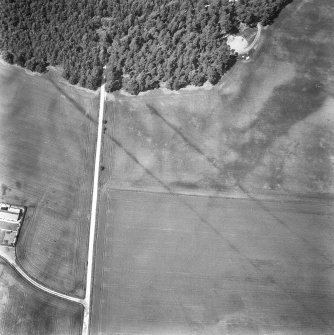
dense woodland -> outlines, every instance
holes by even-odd
[[[63,75],[71,83],[94,89],[100,86],[105,73],[107,91],[114,91],[123,88],[133,94],[158,87],[162,81],[167,87],[175,90],[190,84],[200,86],[205,82],[217,83],[221,77],[235,62],[237,56],[226,44],[226,34],[237,33],[241,22],[253,27],[259,22],[265,25],[272,23],[283,7],[292,0],[165,0],[0,0],[0,49],[5,60],[38,72],[45,72],[48,65],[60,65],[63,69]]]

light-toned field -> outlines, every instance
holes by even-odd
[[[24,270],[36,280],[49,287],[65,293],[82,297],[84,293],[92,180],[96,134],[96,121],[98,109],[98,96],[62,84],[51,73],[44,77],[28,75],[23,70],[0,63],[0,183],[2,187],[1,201],[27,206],[28,210],[20,234],[17,246],[17,257]]]
[[[111,115],[109,133],[123,148],[114,143],[112,152],[108,143],[104,152],[107,171],[104,183],[115,188],[163,190],[124,150],[128,150],[153,173],[176,191],[202,194],[216,192],[226,194],[240,193],[239,183],[253,193],[290,194],[322,194],[334,192],[334,136],[333,95],[334,91],[333,60],[334,49],[332,19],[329,15],[334,4],[328,0],[315,5],[311,2],[295,3],[288,6],[276,23],[264,32],[262,44],[251,63],[239,63],[226,76],[221,85],[211,90],[181,91],[176,94],[163,94],[156,92],[132,98],[120,95],[107,107]]]
[[[98,227],[93,295],[92,334],[258,334],[311,335],[334,334],[333,262],[334,214],[333,210],[334,178],[334,126],[333,109],[334,78],[333,1],[295,1],[284,10],[275,24],[264,31],[260,45],[250,63],[238,63],[217,87],[210,90],[201,89],[167,94],[157,91],[134,97],[116,94],[110,97],[105,115],[107,122],[104,137]]]
[[[77,335],[81,334],[81,325],[83,312],[81,305],[70,303],[61,299],[50,296],[35,289],[24,280],[8,265],[0,259],[0,334],[5,335]]]
[[[96,266],[94,288],[92,334],[290,334],[332,334],[334,327],[334,296],[332,288],[334,284],[332,261],[334,256],[334,229],[333,224],[334,204],[308,200],[295,202],[255,201],[248,199],[227,199],[127,191],[106,190],[100,205],[100,225],[97,238]]]

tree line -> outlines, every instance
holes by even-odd
[[[290,0],[240,0],[236,1],[222,0],[52,0],[0,0],[0,49],[5,60],[10,63],[15,63],[32,71],[45,72],[49,65],[60,65],[63,69],[63,75],[70,83],[93,89],[100,87],[105,74],[106,88],[109,92],[123,88],[133,94],[159,87],[162,82],[169,88],[176,90],[189,84],[200,86],[207,81],[215,85],[224,73],[235,63],[237,55],[226,43],[227,34],[237,33],[241,22],[253,27],[259,22],[265,25],[271,24],[281,10]]]

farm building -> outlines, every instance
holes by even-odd
[[[24,211],[24,207],[19,207],[13,206],[6,204],[1,203],[0,206],[0,221],[13,222],[19,222],[21,218]]]
[[[19,213],[14,213],[6,211],[0,211],[0,220],[3,221],[10,221],[15,222],[19,221]]]
[[[0,245],[11,246],[15,246],[21,225],[25,214],[26,208],[22,206],[13,206],[8,204],[0,203]]]

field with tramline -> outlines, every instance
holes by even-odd
[[[334,165],[333,75],[327,70],[334,67],[333,57],[334,45],[331,39],[334,22],[330,13],[334,10],[332,0],[320,1],[294,1],[271,27],[263,30],[258,48],[247,63],[239,62],[215,88],[187,89],[174,93],[161,90],[134,97],[118,94],[112,96],[106,107],[100,195],[93,296],[92,332],[100,334],[272,334],[333,334],[334,304],[332,267],[334,230],[333,224]]]
[[[0,180],[2,187],[1,201],[27,206],[27,213],[21,229],[16,251],[19,263],[29,275],[48,287],[73,295],[82,297],[84,293],[92,180],[96,133],[96,121],[98,109],[98,96],[72,87],[59,81],[52,72],[43,77],[29,75],[20,69],[0,64],[0,151],[1,155]]]
[[[13,269],[7,264],[0,259],[0,334],[7,335],[25,335],[29,334],[40,335],[77,335],[81,334],[82,317],[83,311],[81,305],[70,303],[61,299],[53,297],[34,288],[29,284]]]

